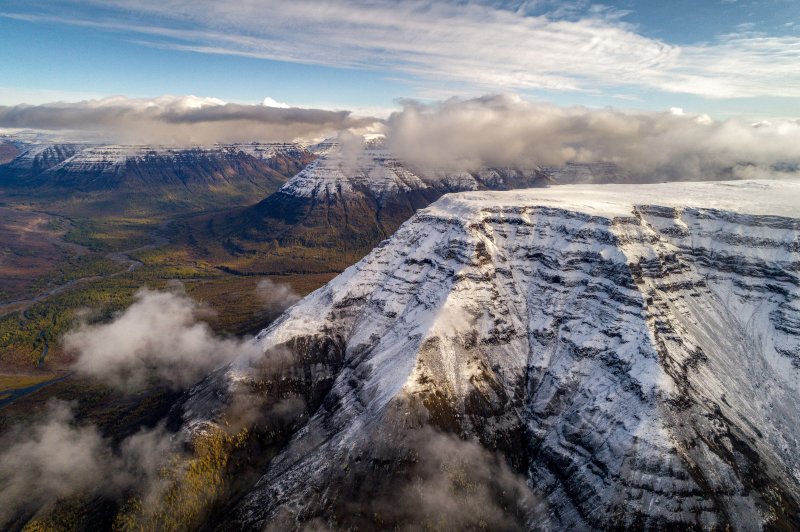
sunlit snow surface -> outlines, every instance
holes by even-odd
[[[506,189],[540,185],[545,177],[538,168],[521,169],[503,168],[485,168],[471,172],[457,169],[452,170],[412,168],[383,148],[369,146],[351,152],[336,143],[325,143],[308,148],[320,157],[288,181],[281,189],[281,194],[298,198],[344,198],[365,193],[376,200],[413,191],[432,189],[439,191],[437,195],[445,192],[487,189]]]
[[[353,192],[354,186],[367,188],[377,196],[387,193],[423,188],[428,186],[421,178],[407,169],[395,159],[385,153],[368,150],[347,158],[334,153],[320,158],[309,165],[285,184],[281,189],[283,193],[297,197],[319,197],[345,195]]]
[[[430,207],[429,212],[443,215],[470,216],[483,209],[495,207],[507,207],[546,206],[603,217],[632,216],[637,205],[653,205],[686,208],[693,207],[724,210],[745,214],[782,216],[800,218],[800,181],[795,180],[775,181],[755,181],[692,182],[677,182],[654,184],[623,185],[619,184],[554,186],[546,189],[536,189],[516,191],[468,193],[450,195]]]
[[[364,446],[405,398],[441,394],[454,406],[461,434],[478,436],[487,446],[520,429],[525,433],[528,483],[552,511],[529,526],[594,528],[687,525],[757,529],[795,508],[800,492],[800,181],[749,181],[731,182],[572,186],[504,192],[471,192],[448,195],[418,213],[372,253],[290,309],[257,339],[265,350],[301,338],[342,337],[345,351],[330,397],[270,467],[239,510],[244,522],[261,523],[283,504],[303,505],[308,488],[324,486],[327,471]],[[242,357],[227,370],[229,387],[248,380],[252,360]],[[187,402],[192,423],[219,410]],[[193,393],[207,398],[200,385]],[[485,405],[476,411],[475,396]]]

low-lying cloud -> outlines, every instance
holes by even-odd
[[[387,145],[398,157],[421,169],[474,170],[485,166],[527,168],[539,166],[560,166],[570,163],[613,163],[632,181],[681,180],[754,177],[796,174],[796,166],[800,164],[800,120],[788,120],[751,124],[739,120],[715,121],[706,115],[687,114],[677,108],[666,112],[626,112],[610,109],[595,110],[582,107],[563,107],[528,102],[513,96],[498,95],[466,100],[451,100],[431,105],[407,101],[402,111],[393,114],[387,122]]]
[[[162,96],[152,99],[132,99],[117,97],[73,103],[57,103],[38,105],[0,106],[0,127],[61,131],[82,139],[88,138],[125,143],[205,144],[217,142],[272,141],[285,141],[322,138],[344,129],[369,128],[377,119],[354,117],[351,112],[304,108],[277,107],[228,103],[212,98]]]
[[[33,423],[16,425],[0,437],[0,528],[26,522],[34,515],[47,515],[64,499],[75,497],[86,502],[96,497],[119,502],[134,496],[140,501],[144,520],[165,507],[165,494],[179,484],[180,470],[188,457],[182,445],[185,441],[166,429],[163,422],[119,440],[104,436],[99,426],[79,420],[73,405],[53,400]],[[180,389],[196,383],[214,369],[240,355],[256,364],[261,378],[274,378],[294,372],[295,357],[285,348],[273,349],[265,353],[252,338],[227,338],[216,335],[202,319],[210,311],[184,293],[181,286],[170,291],[140,290],[135,296],[133,304],[106,323],[92,324],[83,323],[64,337],[65,349],[77,357],[72,369],[127,393],[140,390],[150,384],[166,383]],[[306,407],[303,397],[289,393],[261,393],[243,385],[233,390],[231,401],[224,413],[224,427],[233,434],[254,425],[274,432],[298,422]],[[259,283],[254,296],[260,299],[266,311],[275,316],[300,298],[289,286],[266,280]]]
[[[288,285],[275,282],[269,279],[260,280],[256,287],[256,295],[263,305],[263,312],[268,319],[274,319],[286,309],[301,299],[301,296],[298,294]]]
[[[400,483],[386,498],[371,501],[370,509],[384,517],[387,521],[408,524],[412,527],[458,530],[485,528],[489,530],[526,530],[543,513],[543,506],[527,485],[524,477],[516,473],[510,468],[502,455],[490,452],[476,440],[463,440],[455,436],[439,432],[428,426],[408,433],[404,440],[414,459],[407,473],[409,481]]]
[[[323,530],[328,528],[329,516],[335,516],[338,527],[345,529],[434,530],[530,530],[546,522],[546,505],[529,489],[524,476],[512,470],[502,454],[488,450],[476,439],[466,440],[428,426],[405,428],[382,426],[380,432],[370,434],[369,439],[350,446],[347,458],[325,453],[336,465],[325,475],[312,476],[306,489],[337,493],[335,497],[304,499],[299,513],[293,503],[282,503],[271,516],[266,530]],[[305,439],[325,438],[312,430],[304,434]]]
[[[75,496],[94,496],[117,497],[134,490],[145,500],[157,496],[163,485],[158,472],[166,463],[173,449],[169,433],[161,426],[142,430],[115,445],[107,438],[103,437],[96,426],[78,424],[71,406],[67,403],[55,401],[47,405],[47,410],[41,419],[34,424],[14,427],[0,438],[0,527],[16,519],[28,520],[30,513],[42,508],[50,509],[60,499]]]
[[[251,339],[228,338],[217,336],[201,318],[209,311],[184,293],[141,289],[135,296],[134,303],[108,323],[90,324],[84,323],[64,336],[63,343],[66,351],[76,356],[74,368],[79,373],[97,378],[123,390],[138,390],[155,378],[177,388],[189,386],[216,367],[239,355],[255,355],[261,351]]]
[[[81,374],[93,377],[124,391],[137,391],[154,382],[165,383],[175,388],[184,388],[195,383],[214,369],[238,357],[245,359],[258,359],[264,351],[252,337],[227,337],[216,334],[203,319],[213,316],[211,309],[197,302],[184,292],[182,285],[176,285],[172,290],[158,291],[142,288],[135,294],[133,303],[109,322],[93,323],[82,322],[63,337],[64,349],[76,358],[72,368]],[[253,295],[262,305],[259,315],[271,321],[302,298],[289,286],[266,279],[259,282]]]

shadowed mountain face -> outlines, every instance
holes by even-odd
[[[800,448],[796,436],[800,423],[799,231],[800,182],[740,182],[636,186],[570,187],[504,192],[475,192],[447,196],[417,214],[374,252],[290,309],[258,337],[262,357],[248,353],[192,390],[180,409],[186,439],[217,428],[238,431],[245,416],[264,440],[243,453],[254,460],[265,440],[274,445],[279,432],[285,446],[250,473],[251,485],[237,487],[238,502],[227,501],[223,528],[320,528],[433,526],[442,514],[459,528],[486,526],[507,529],[793,529],[800,525]],[[492,457],[497,450],[505,457],[499,464]],[[435,499],[438,510],[424,505]]]
[[[10,162],[20,154],[20,150],[17,145],[12,142],[6,141],[0,141],[0,165]]]
[[[39,196],[87,195],[92,198],[114,199],[113,193],[125,198],[148,198],[170,202],[195,203],[202,207],[219,207],[252,203],[276,190],[290,177],[302,170],[315,156],[300,145],[252,143],[206,147],[178,148],[155,146],[95,146],[79,144],[41,144],[24,146],[23,151],[7,164],[0,166],[0,183],[11,194],[33,194]]]

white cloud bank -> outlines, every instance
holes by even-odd
[[[562,107],[528,102],[513,96],[488,96],[469,100],[451,100],[431,106],[409,101],[402,111],[394,114],[387,121],[387,142],[391,150],[402,159],[420,168],[464,169],[471,170],[486,166],[529,168],[537,166],[558,166],[568,163],[606,162],[615,164],[635,181],[710,179],[728,177],[765,177],[796,172],[796,166],[800,164],[800,120],[788,120],[751,124],[739,120],[715,121],[705,115],[695,115],[676,109],[664,113],[626,112],[610,109],[593,110],[582,107]]]
[[[197,144],[259,140],[276,141],[289,141],[299,138],[323,138],[343,129],[369,128],[377,119],[353,117],[350,112],[303,108],[292,108],[268,98],[264,103],[251,105],[228,103],[216,98],[165,96],[149,99],[134,99],[119,96],[73,103],[61,102],[37,105],[0,106],[0,127],[72,132],[76,138],[87,138],[118,142],[141,143]]]
[[[288,285],[275,282],[269,279],[264,279],[259,282],[256,287],[256,295],[262,304],[262,314],[269,319],[275,319],[286,309],[300,300],[301,296],[298,294]]]
[[[159,469],[166,464],[174,449],[170,434],[161,426],[142,430],[115,445],[101,434],[97,426],[77,423],[71,405],[53,400],[40,420],[30,425],[14,426],[0,438],[0,527],[9,525],[9,521],[42,508],[51,509],[60,499],[78,495],[116,497],[129,490],[136,490],[147,502],[158,496],[165,482],[159,475]]]
[[[0,127],[7,127],[73,131],[73,135],[115,141],[183,144],[247,141],[304,140],[309,141],[336,136],[346,154],[361,149],[361,134],[379,132],[386,135],[388,147],[395,155],[420,170],[473,170],[487,166],[514,167],[522,169],[566,164],[607,162],[615,164],[634,181],[769,177],[796,174],[800,163],[800,119],[777,119],[754,123],[736,119],[717,121],[704,114],[693,114],[676,107],[664,112],[628,111],[559,106],[531,102],[514,95],[491,95],[472,99],[452,99],[433,104],[405,101],[402,109],[391,114],[387,120],[371,117],[355,118],[350,112],[225,103],[214,98],[182,97],[162,97],[151,99],[130,99],[119,97],[68,104],[60,103],[35,106],[0,107]]]
[[[634,26],[625,23],[621,12],[595,7],[571,10],[566,17],[564,8],[533,16],[522,1],[517,9],[504,9],[491,2],[392,1],[310,0],[221,3],[211,0],[141,0],[133,4],[126,0],[92,0],[87,3],[104,10],[105,18],[93,13],[80,17],[78,9],[66,11],[61,3],[43,2],[36,13],[24,5],[7,11],[4,15],[27,20],[46,20],[141,35],[139,43],[151,46],[210,54],[226,54],[346,68],[390,70],[431,87],[464,83],[477,92],[540,89],[568,91],[592,91],[623,87],[691,94],[714,98],[769,96],[800,97],[800,35],[770,36],[746,33],[721,36],[710,42],[681,46],[639,34]]]

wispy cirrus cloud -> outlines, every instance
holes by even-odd
[[[622,18],[625,13],[583,2],[561,4],[518,2],[512,9],[495,3],[422,1],[418,2],[299,0],[290,3],[273,0],[225,4],[208,0],[143,0],[134,4],[120,0],[91,0],[87,2],[38,2],[38,9],[19,7],[6,16],[41,18],[129,33],[136,42],[156,47],[211,54],[224,54],[350,68],[387,70],[431,85],[468,86],[481,91],[533,90],[598,91],[620,86],[718,98],[767,96],[800,97],[800,36],[724,35],[711,42],[682,47],[642,35]],[[90,6],[94,9],[64,9],[64,5]]]

